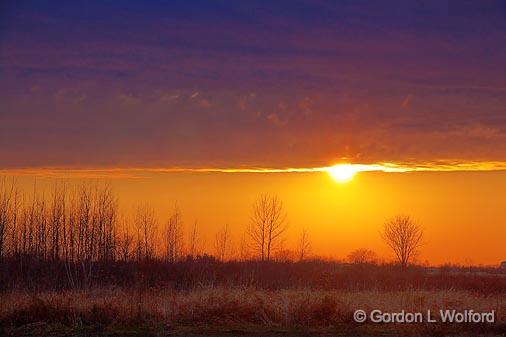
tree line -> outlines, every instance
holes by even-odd
[[[63,182],[57,182],[49,192],[39,193],[35,187],[31,194],[23,193],[14,181],[4,179],[0,181],[0,257],[29,257],[40,260],[61,260],[70,262],[103,261],[136,261],[158,259],[175,262],[187,257],[194,257],[203,253],[203,244],[198,228],[198,223],[194,222],[185,241],[182,214],[176,205],[168,215],[165,223],[160,224],[153,208],[148,204],[138,205],[131,219],[120,213],[118,201],[109,184],[83,184],[76,186],[70,186]],[[275,196],[261,195],[252,207],[251,220],[241,244],[239,256],[258,255],[259,260],[272,260],[273,252],[281,246],[286,229],[286,217],[281,200]],[[222,262],[232,255],[231,233],[228,225],[224,225],[216,234],[214,242],[214,256]]]
[[[120,214],[118,200],[109,184],[85,184],[70,186],[64,182],[56,182],[50,192],[38,193],[36,187],[29,196],[20,190],[14,180],[10,181],[4,178],[0,182],[0,259],[8,257],[63,261],[70,266],[80,265],[79,273],[90,273],[94,262],[161,260],[175,262],[203,254],[203,242],[198,229],[198,222],[193,222],[186,241],[181,210],[176,205],[169,213],[165,222],[160,225],[154,210],[149,204],[138,205],[132,218]],[[251,207],[249,223],[244,236],[234,254],[236,259],[250,258],[265,261],[273,260],[275,252],[278,257],[283,255],[283,246],[287,229],[286,213],[282,201],[276,196],[264,194],[259,196]],[[406,266],[411,262],[422,242],[423,230],[410,216],[399,215],[385,222],[381,235],[402,266]],[[226,224],[216,232],[213,257],[222,262],[233,256],[230,227]],[[308,229],[302,229],[298,241],[294,259],[305,260],[310,256],[312,246]],[[357,263],[367,263],[376,259],[373,251],[359,248],[348,256],[349,261]],[[69,267],[69,278],[76,272]]]

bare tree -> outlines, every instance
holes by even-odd
[[[298,251],[299,261],[303,261],[307,256],[310,252],[312,247],[311,243],[307,229],[303,229],[300,236],[298,246]]]
[[[227,223],[221,230],[217,232],[215,239],[215,247],[217,255],[218,260],[222,262],[224,262],[229,252],[230,248],[230,235]]]
[[[134,242],[134,238],[130,230],[129,224],[126,218],[124,216],[122,220],[121,233],[118,238],[118,242],[117,246],[118,252],[118,258],[124,262],[129,261],[132,257],[133,246]]]
[[[94,271],[95,261],[107,262],[115,260],[118,252],[117,229],[117,220],[118,208],[117,201],[109,184],[101,185],[91,185],[83,184],[67,196],[64,188],[59,190],[55,186],[55,192],[53,196],[49,214],[50,252],[50,257],[64,259],[68,282],[73,286],[80,284],[84,286],[88,286]],[[61,245],[61,249],[56,247],[57,244]],[[60,234],[53,234],[56,230]]]
[[[5,252],[6,243],[6,239],[8,234],[9,227],[13,218],[13,208],[15,196],[15,185],[13,181],[8,186],[4,177],[0,183],[0,259],[4,256]]]
[[[97,186],[95,200],[95,212],[94,216],[95,228],[97,232],[95,236],[97,241],[97,259],[103,261],[109,261],[114,259],[116,239],[115,235],[116,231],[117,213],[117,200],[113,194],[110,185],[106,185],[102,186]],[[153,215],[150,220],[154,223],[153,227],[157,225]]]
[[[423,230],[422,226],[414,221],[409,215],[398,215],[385,222],[383,230],[382,237],[388,245],[394,252],[398,261],[403,268],[407,266],[422,244]]]
[[[76,192],[75,201],[76,204],[73,208],[73,212],[72,217],[74,217],[72,233],[75,235],[75,259],[78,261],[92,261],[93,242],[91,242],[91,236],[93,212],[93,204],[92,206],[93,198],[90,189],[85,185],[81,185]]]
[[[19,253],[19,225],[22,207],[21,206],[19,190],[16,185],[14,192],[13,201],[13,206],[11,214],[10,225],[10,234],[8,238],[9,240],[8,245],[9,243],[9,252],[11,256],[17,256]],[[4,238],[3,246],[4,254],[6,256],[5,245],[6,247],[5,237]],[[15,182],[12,183],[15,184]]]
[[[250,257],[250,252],[248,248],[248,244],[247,240],[248,238],[247,233],[244,233],[241,238],[240,242],[239,243],[238,255],[238,259],[242,261],[248,260],[251,256]]]
[[[284,247],[279,247],[276,251],[274,255],[274,260],[278,261],[279,262],[292,262],[297,260],[298,256],[297,257],[297,252],[292,250],[283,248]]]
[[[48,213],[46,202],[44,196],[34,196],[34,200],[32,204],[32,208],[30,210],[30,216],[28,219],[28,233],[27,250],[25,254],[33,256],[40,260],[48,259],[49,255],[49,249],[51,242],[51,237],[50,239],[51,231],[50,219],[47,215]]]
[[[271,259],[271,253],[282,243],[284,234],[286,230],[286,214],[284,213],[282,201],[276,196],[270,196],[265,194],[260,196],[253,205],[250,225],[248,228],[248,234],[252,243],[252,247],[259,255],[262,261]]]
[[[55,183],[51,202],[49,206],[50,218],[47,224],[48,225],[49,247],[49,256],[54,260],[58,260],[62,255],[62,243],[63,238],[62,235],[64,230],[66,217],[66,187],[64,184],[60,185]]]
[[[182,257],[183,253],[183,226],[181,213],[178,207],[176,205],[173,211],[166,223],[165,230],[165,253],[166,259],[170,262],[176,262]]]
[[[155,245],[156,231],[157,223],[154,210],[148,205],[147,204],[138,207],[135,219],[136,237],[136,251],[137,259],[140,260],[144,259],[145,260],[154,258],[155,254]]]
[[[193,258],[201,253],[201,243],[198,230],[198,224],[196,220],[193,225],[189,234],[188,255],[192,257]]]
[[[348,261],[351,263],[356,264],[360,264],[373,263],[377,260],[376,254],[374,251],[363,248],[362,248],[352,251],[348,256]]]

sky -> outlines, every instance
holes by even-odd
[[[70,175],[75,179],[111,179],[126,207],[142,200],[151,200],[162,215],[169,204],[180,202],[189,222],[196,218],[209,225],[208,234],[225,222],[234,222],[239,229],[247,222],[250,205],[255,196],[267,190],[284,198],[291,217],[294,241],[296,230],[311,223],[319,254],[343,256],[354,247],[369,246],[388,254],[377,234],[383,220],[398,212],[410,212],[427,225],[429,239],[422,260],[493,263],[506,258],[506,251],[498,238],[506,236],[506,198],[503,194],[506,177],[506,3],[502,1],[392,1],[387,4],[375,1],[286,1],[264,2],[242,1],[27,1],[2,1],[0,5],[0,174],[20,176],[24,185],[33,177]],[[336,184],[325,174],[311,170],[341,162],[364,164],[388,163],[409,169],[424,167],[436,172],[383,173],[363,172],[347,184]],[[250,173],[191,172],[218,168],[237,170],[301,168],[295,173]],[[234,216],[228,217],[227,206],[235,201]],[[485,232],[476,241],[477,226]],[[340,238],[331,241],[329,231]]]
[[[69,193],[83,182],[90,184],[108,182],[118,200],[121,220],[124,216],[131,227],[137,207],[147,203],[155,210],[160,236],[163,227],[176,205],[180,209],[186,243],[196,221],[202,250],[214,255],[215,234],[228,224],[233,254],[238,254],[248,226],[252,212],[252,205],[260,194],[277,195],[283,204],[287,227],[283,248],[295,252],[302,230],[306,228],[312,245],[311,256],[344,260],[352,251],[362,248],[373,250],[381,261],[392,261],[393,255],[381,238],[381,232],[385,221],[398,214],[409,214],[424,230],[423,243],[416,258],[418,263],[437,265],[448,263],[496,266],[506,258],[504,239],[506,235],[506,172],[406,172],[402,173],[360,172],[349,182],[337,183],[325,172],[282,173],[158,172],[138,172],[134,175],[116,175],[112,178],[83,178],[77,175],[67,179]],[[19,187],[24,190],[29,200],[35,184],[39,193],[51,195],[55,181],[61,185],[62,180],[39,175],[35,181],[31,174],[16,176]]]
[[[389,7],[374,1],[313,2],[155,1],[50,1],[3,1],[0,12],[0,153],[3,168],[50,167],[250,167],[310,167],[328,165],[343,157],[355,162],[506,161],[506,4],[502,2],[435,1],[431,2],[399,1]]]

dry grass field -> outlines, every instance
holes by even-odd
[[[189,334],[230,335],[250,333],[292,335],[306,334],[317,335],[366,335],[379,333],[389,335],[459,335],[463,334],[478,335],[504,335],[506,331],[506,293],[490,295],[458,290],[433,291],[417,290],[391,291],[364,291],[288,290],[229,289],[219,288],[197,289],[187,292],[178,292],[166,289],[154,289],[139,291],[114,288],[98,288],[89,290],[49,291],[34,293],[15,291],[0,295],[0,316],[6,333],[13,335],[45,334],[108,335],[168,335]],[[423,312],[429,309],[435,312],[441,309],[447,309],[485,311],[496,310],[496,324],[358,324],[353,321],[353,311],[360,308],[367,311],[375,309],[391,312],[405,310],[409,312]]]

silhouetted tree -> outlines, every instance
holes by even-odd
[[[300,261],[303,261],[307,256],[310,252],[312,247],[307,229],[303,229],[300,236],[298,246],[298,256]]]
[[[193,258],[195,257],[201,253],[201,243],[198,230],[198,225],[196,220],[193,225],[189,234],[188,252],[189,253],[187,254]]]
[[[58,260],[62,255],[62,236],[65,227],[66,213],[66,190],[65,185],[60,185],[55,183],[51,202],[49,206],[50,217],[47,224],[49,237],[49,255],[51,259]]]
[[[416,223],[409,215],[397,215],[387,221],[384,225],[382,237],[388,245],[394,252],[398,261],[402,267],[406,267],[421,245],[423,234],[423,229],[420,224]]]
[[[228,225],[227,223],[222,229],[217,232],[215,239],[215,247],[217,255],[218,260],[221,262],[225,261],[230,249],[230,235]]]
[[[156,231],[157,223],[154,210],[148,205],[147,204],[138,207],[135,219],[136,235],[136,252],[137,260],[143,260],[150,259],[154,258],[155,254],[155,247]]]
[[[130,230],[130,227],[127,219],[123,218],[121,229],[120,228],[121,233],[118,238],[118,242],[117,246],[118,252],[118,258],[125,262],[131,260],[134,241],[134,239]]]
[[[13,181],[8,185],[4,177],[0,182],[0,259],[4,256],[5,252],[7,237],[10,225],[12,221],[13,217],[14,207],[16,194],[15,191],[15,185]]]
[[[272,251],[283,242],[283,236],[286,230],[286,215],[283,210],[283,205],[281,200],[276,196],[271,196],[263,194],[255,202],[252,208],[251,222],[248,228],[248,234],[252,243],[252,247],[259,255],[262,261],[266,260],[270,260]]]
[[[165,230],[165,253],[167,261],[172,262],[178,261],[182,257],[183,253],[183,226],[181,213],[178,207],[176,205],[173,211],[166,223]]]
[[[94,220],[96,223],[95,227],[97,232],[96,236],[97,246],[97,259],[101,261],[110,261],[114,259],[116,241],[115,232],[118,212],[117,209],[117,200],[112,192],[111,188],[108,184],[103,186],[97,186],[96,191],[96,195]],[[156,228],[156,220],[154,225]]]
[[[238,250],[238,256],[237,256],[239,260],[243,261],[247,260],[250,256],[250,252],[249,252],[247,239],[248,239],[247,233],[243,233],[243,234],[240,240]]]
[[[348,261],[351,263],[355,264],[374,263],[376,260],[376,254],[374,251],[363,248],[362,248],[352,251],[348,256]]]

